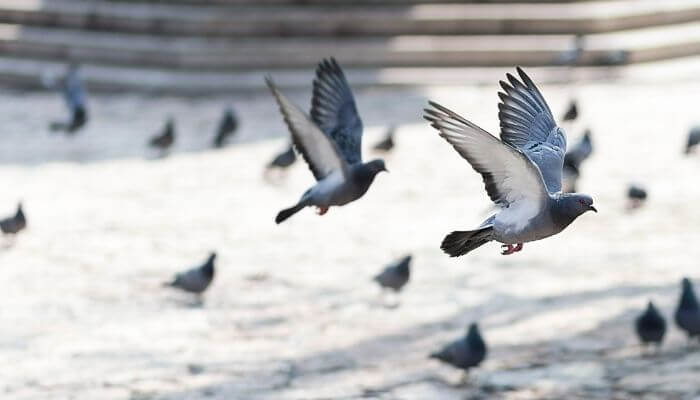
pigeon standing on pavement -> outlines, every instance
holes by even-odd
[[[694,150],[700,143],[700,126],[696,126],[691,129],[688,135],[685,150],[685,154],[689,154],[694,151]]]
[[[374,150],[382,152],[388,152],[392,150],[395,145],[394,139],[394,135],[396,130],[396,126],[391,125],[385,134],[383,139],[375,144],[373,147]]]
[[[390,289],[398,293],[406,284],[409,280],[410,276],[410,266],[412,259],[412,255],[408,255],[386,267],[381,273],[374,277],[374,280],[380,285],[382,289]]]
[[[216,253],[212,252],[204,264],[202,265],[177,274],[173,281],[163,284],[166,286],[177,288],[191,293],[200,294],[206,290],[210,285],[215,275],[215,267],[214,263],[216,258]]]
[[[14,215],[0,220],[0,230],[5,234],[16,234],[22,230],[26,228],[26,218],[21,203],[19,203],[16,211]]]
[[[635,184],[631,184],[628,188],[627,195],[628,200],[628,204],[627,208],[631,210],[638,208],[642,206],[646,200],[648,196],[646,189],[640,186]]]
[[[294,145],[306,161],[317,181],[315,185],[306,191],[295,205],[279,212],[275,220],[278,225],[308,205],[318,207],[320,215],[324,215],[331,206],[341,206],[361,198],[367,191],[378,173],[387,170],[383,160],[377,159],[366,163],[361,160],[361,143],[363,128],[350,87],[342,70],[334,58],[322,61],[318,66],[313,84],[313,93],[310,117],[292,103],[279,91],[270,77],[266,77],[266,82],[277,102],[291,134]]]
[[[580,175],[580,170],[582,163],[593,153],[593,147],[590,129],[587,129],[579,142],[566,152],[564,159],[562,183],[563,188],[562,191],[566,193],[571,193],[576,191],[577,182]]]
[[[583,194],[561,192],[563,162],[566,146],[564,131],[555,124],[552,114],[545,100],[530,78],[518,66],[517,71],[522,81],[507,73],[508,83],[500,81],[505,93],[500,93],[499,114],[501,131],[500,140],[452,111],[434,102],[428,103],[433,107],[425,110],[425,117],[447,142],[482,175],[487,193],[493,202],[499,207],[499,211],[484,221],[477,229],[469,231],[455,231],[446,236],[441,245],[442,250],[453,257],[461,256],[491,241],[503,243],[502,254],[507,255],[523,250],[523,243],[542,239],[559,233],[586,211],[597,211],[590,196]]]
[[[428,356],[457,368],[464,370],[466,379],[469,369],[478,366],[485,358],[487,354],[487,347],[480,333],[476,323],[472,323],[469,328],[466,336],[455,341],[447,345],[441,350]]]
[[[213,143],[215,148],[221,148],[229,137],[234,134],[238,127],[238,120],[232,108],[227,108],[224,112],[223,116],[220,123]]]
[[[64,99],[70,113],[70,118],[68,122],[52,122],[49,128],[53,131],[63,131],[69,134],[75,133],[87,123],[88,118],[86,102],[86,94],[81,80],[79,74],[79,68],[77,64],[71,64],[65,77],[61,85]]]
[[[642,314],[636,319],[635,324],[636,331],[643,346],[645,347],[650,344],[655,344],[658,349],[661,345],[666,331],[666,321],[651,301],[649,301],[647,308],[643,314]]]
[[[699,304],[691,281],[687,278],[683,278],[682,283],[682,291],[679,303],[675,313],[675,321],[679,328],[686,332],[689,340],[695,337],[700,338],[700,304]]]
[[[578,110],[578,106],[576,100],[572,99],[567,109],[563,115],[561,119],[565,122],[571,122],[577,119],[579,113]]]
[[[149,145],[162,151],[163,152],[167,151],[173,144],[175,140],[175,124],[173,118],[169,118],[166,123],[166,124],[161,133],[151,138],[149,142]]]
[[[290,144],[287,149],[278,154],[268,163],[267,168],[278,168],[282,169],[287,168],[294,164],[296,160],[296,154],[292,145]]]

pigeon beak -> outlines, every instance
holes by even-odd
[[[597,213],[597,210],[594,206],[590,206],[589,209],[590,210],[595,211],[593,212]]]

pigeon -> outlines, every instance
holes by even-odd
[[[218,128],[216,136],[214,142],[214,147],[221,148],[224,144],[227,138],[233,134],[234,134],[238,127],[238,120],[235,115],[232,108],[227,108],[224,112],[224,114]]]
[[[208,288],[214,278],[215,272],[214,262],[216,258],[216,253],[212,252],[209,256],[206,262],[202,265],[177,274],[173,281],[163,284],[166,286],[177,288],[191,293],[200,294]]]
[[[584,36],[581,34],[578,34],[574,37],[573,46],[574,47],[559,54],[557,58],[554,60],[556,65],[566,65],[573,66],[577,64],[581,57],[583,53],[584,47]]]
[[[692,128],[689,132],[685,149],[685,154],[690,154],[697,146],[700,142],[700,126]]]
[[[627,194],[628,200],[628,209],[635,209],[641,207],[647,198],[647,192],[644,188],[640,186],[635,184],[631,184],[628,188]]]
[[[165,126],[161,134],[154,136],[149,142],[149,146],[157,148],[162,151],[166,151],[171,147],[175,140],[175,128],[174,121],[171,117],[167,121]]]
[[[268,169],[275,168],[287,168],[293,164],[296,160],[296,154],[292,145],[290,144],[287,149],[277,155],[268,163],[267,167]]]
[[[50,126],[51,131],[63,131],[69,134],[75,133],[87,123],[88,117],[86,103],[86,97],[84,88],[78,72],[79,68],[77,64],[71,64],[61,86],[62,86],[63,96],[71,115],[69,122],[53,122]]]
[[[563,192],[570,193],[576,191],[576,186],[580,173],[581,164],[593,153],[593,148],[590,129],[587,129],[578,143],[573,146],[570,150],[566,152],[564,159],[563,172]]]
[[[700,307],[691,282],[688,278],[683,278],[682,283],[682,292],[678,306],[675,312],[675,321],[679,328],[686,332],[689,340],[695,337],[700,338]]]
[[[562,120],[566,122],[573,121],[577,119],[579,112],[578,113],[578,108],[576,100],[572,99],[567,109],[563,115]]]
[[[663,316],[659,312],[651,301],[649,301],[647,308],[635,321],[635,326],[637,334],[638,335],[643,346],[650,344],[654,344],[658,347],[660,347],[666,332],[666,322]]]
[[[23,211],[21,202],[20,204],[19,202],[16,213],[12,216],[0,220],[0,230],[5,234],[16,234],[22,230],[26,229],[26,218]]]
[[[408,255],[386,267],[381,273],[375,276],[374,280],[380,285],[382,289],[390,289],[398,293],[409,280],[410,276],[410,264],[412,260],[412,255]]]
[[[466,376],[470,368],[478,366],[485,358],[487,354],[487,347],[480,333],[476,323],[471,323],[468,329],[467,335],[449,344],[439,351],[432,354],[428,357],[433,358],[457,368],[464,370]]]
[[[394,134],[396,130],[396,126],[391,125],[387,131],[383,139],[375,144],[373,147],[374,150],[384,152],[388,152],[393,149],[395,144],[394,139]]]
[[[563,130],[555,124],[552,114],[545,100],[533,82],[521,68],[516,68],[522,81],[507,73],[508,82],[499,82],[505,93],[500,93],[499,116],[501,129],[500,140],[452,111],[434,102],[428,102],[432,108],[425,109],[425,117],[447,142],[482,175],[487,193],[491,199],[499,208],[498,212],[487,219],[476,229],[471,231],[455,231],[446,236],[441,245],[443,251],[453,257],[461,256],[491,241],[502,242],[502,254],[508,255],[522,250],[524,242],[536,241],[559,233],[586,211],[597,211],[590,196],[581,193],[561,193],[563,160],[566,148],[566,138]]]
[[[313,83],[313,93],[310,117],[292,103],[279,91],[270,77],[266,77],[266,82],[276,100],[291,134],[294,145],[304,158],[317,181],[315,185],[306,191],[295,205],[279,212],[275,220],[278,225],[308,205],[319,208],[319,215],[324,215],[331,206],[341,206],[361,198],[367,191],[378,173],[387,170],[383,159],[377,159],[364,163],[361,157],[361,140],[363,128],[350,87],[341,68],[334,58],[324,60],[318,65]]]

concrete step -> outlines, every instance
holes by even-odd
[[[86,35],[82,31],[67,29],[23,27],[19,25],[0,24],[0,55],[6,57],[73,61],[84,63],[124,66],[140,66],[154,68],[209,71],[259,69],[312,68],[322,57],[335,56],[345,65],[353,67],[431,67],[539,65],[553,64],[562,53],[572,48],[573,35],[532,36],[528,35],[430,36],[415,36],[348,38],[265,38],[209,39],[185,37],[163,37],[133,34],[97,32]],[[596,65],[608,63],[611,56],[624,50],[626,58],[623,62],[639,62],[700,54],[700,22],[586,36],[585,49],[577,65]]]
[[[338,7],[328,6],[220,6],[200,7],[189,5],[126,3],[97,0],[0,0],[0,22],[25,25],[165,35],[242,37],[335,36],[451,35],[482,34],[550,34],[597,33],[695,21],[700,19],[700,3],[696,0],[616,0],[570,3],[498,4],[474,4],[364,5]]]

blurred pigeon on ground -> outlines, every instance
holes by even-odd
[[[64,99],[70,113],[70,120],[67,122],[52,122],[49,128],[53,131],[63,131],[70,134],[75,133],[87,123],[88,118],[86,102],[86,94],[82,82],[80,78],[77,64],[71,64],[66,75],[61,85]]]
[[[600,56],[595,60],[598,65],[607,66],[616,66],[626,64],[629,62],[629,58],[630,54],[628,50],[619,49],[617,50],[612,50],[605,53]]]
[[[22,230],[26,229],[26,218],[23,211],[22,205],[20,202],[17,207],[16,213],[12,216],[0,220],[0,230],[5,234],[16,234]]]
[[[643,346],[650,344],[654,344],[658,347],[660,347],[666,332],[666,322],[664,318],[656,308],[653,303],[649,301],[647,309],[636,319],[635,324],[636,331]]]
[[[267,168],[287,168],[292,165],[293,165],[296,160],[296,154],[292,145],[290,144],[287,149],[277,155],[268,163]]]
[[[628,209],[635,209],[641,207],[646,200],[648,195],[646,190],[642,187],[635,184],[631,184],[628,188],[627,194],[628,200]]]
[[[576,120],[579,114],[578,110],[578,106],[576,100],[572,99],[567,109],[563,115],[562,118],[563,121],[567,122]]]
[[[402,288],[409,281],[410,275],[410,266],[412,259],[412,255],[408,255],[388,266],[378,275],[373,279],[384,289],[391,289],[395,292],[399,292]]]
[[[219,125],[216,136],[214,142],[214,147],[221,148],[229,137],[234,134],[238,127],[238,120],[235,115],[232,108],[227,108],[224,112],[223,116]]]
[[[167,151],[173,144],[175,140],[175,126],[173,118],[169,118],[166,123],[166,124],[161,133],[157,135],[150,139],[149,144],[150,146],[161,150],[162,151]]]
[[[470,368],[478,366],[485,358],[487,354],[487,347],[480,333],[476,323],[472,323],[469,328],[466,336],[455,341],[447,345],[441,350],[430,355],[429,357],[433,358],[457,368],[464,370],[466,377]]]
[[[583,53],[584,45],[584,36],[581,34],[577,34],[574,38],[572,48],[561,53],[555,58],[555,64],[560,65],[564,65],[573,66],[577,64],[581,58]]]
[[[446,236],[440,248],[452,257],[461,256],[493,240],[503,243],[503,254],[508,255],[522,250],[523,243],[542,239],[559,233],[578,217],[588,211],[597,212],[589,195],[561,192],[563,160],[566,148],[565,132],[555,124],[552,114],[545,100],[530,78],[518,67],[521,81],[507,73],[508,83],[500,81],[505,93],[500,93],[499,114],[501,131],[500,140],[452,111],[434,102],[428,103],[434,108],[425,110],[425,117],[447,142],[482,175],[487,193],[493,202],[500,208],[498,212],[487,219],[474,231],[456,231]]]
[[[590,129],[587,129],[581,139],[570,149],[566,153],[564,158],[563,173],[563,192],[568,193],[575,192],[576,190],[578,178],[580,177],[580,170],[582,163],[592,154],[593,149]]]
[[[394,139],[394,135],[396,130],[396,126],[391,125],[385,134],[384,138],[380,141],[376,143],[373,147],[374,150],[384,152],[388,152],[393,149],[395,144]]]
[[[202,265],[177,274],[172,282],[166,283],[165,285],[183,290],[191,293],[200,294],[208,288],[214,278],[215,272],[215,268],[214,264],[216,257],[216,253],[212,252],[209,256],[206,262]]]
[[[693,287],[691,281],[687,278],[683,278],[682,283],[682,292],[678,306],[675,313],[675,321],[679,328],[686,332],[689,340],[695,337],[700,338],[700,304],[699,304]]]
[[[279,212],[275,220],[278,225],[305,207],[310,206],[318,207],[320,215],[324,215],[331,206],[341,206],[356,200],[365,194],[379,172],[386,170],[383,160],[379,159],[364,163],[361,156],[361,143],[363,128],[350,87],[343,72],[334,58],[322,61],[318,66],[313,84],[313,94],[310,118],[300,109],[292,103],[279,91],[270,77],[266,77],[266,83],[275,97],[285,121],[290,131],[294,145],[306,161],[317,181],[316,185],[306,191],[296,205]]]
[[[696,127],[693,127],[690,131],[688,135],[685,150],[685,154],[690,154],[700,143],[700,126]]]

